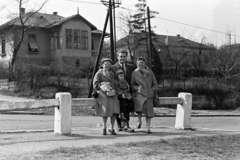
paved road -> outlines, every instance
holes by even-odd
[[[195,131],[187,130],[174,130],[175,117],[157,117],[152,119],[152,129],[153,133],[149,135],[146,132],[145,122],[141,129],[135,131],[135,133],[117,132],[117,136],[108,135],[103,137],[101,134],[101,123],[102,121],[100,117],[82,117],[72,116],[72,134],[68,136],[53,135],[53,126],[54,118],[53,116],[33,115],[10,115],[0,114],[0,159],[11,159],[11,156],[34,153],[41,151],[53,149],[61,147],[85,147],[93,145],[105,145],[117,143],[123,143],[144,141],[175,138],[180,137],[184,137],[208,135],[231,134],[240,133],[240,117],[193,117],[191,122],[193,128],[197,129]],[[131,126],[135,126],[138,118],[134,117],[131,120]]]
[[[54,116],[34,115],[11,115],[0,114],[0,132],[14,131],[23,130],[53,130]],[[191,120],[191,127],[194,128],[198,128],[216,130],[239,131],[240,133],[240,117],[192,117]],[[72,128],[89,127],[97,127],[101,128],[101,123],[102,121],[100,117],[87,117],[73,116],[72,119]],[[152,125],[153,129],[156,128],[162,127],[173,128],[175,123],[175,117],[156,117],[152,119]],[[130,123],[131,121],[131,126],[134,127],[137,123],[137,117],[132,117]],[[144,119],[143,117],[143,121],[144,123]]]
[[[54,116],[34,115],[10,115],[0,114],[0,132],[14,131],[25,130],[53,130]],[[192,117],[191,120],[191,127],[193,128],[197,128],[217,130],[239,131],[240,133],[240,117]],[[73,116],[72,119],[72,128],[87,127],[101,127],[101,123],[102,121],[100,117],[85,117]],[[155,128],[162,127],[173,128],[175,123],[175,117],[156,117],[152,119],[152,127]],[[137,119],[138,118],[135,117],[131,118],[131,126],[134,127],[137,123]],[[144,123],[144,119],[143,117],[143,121]]]

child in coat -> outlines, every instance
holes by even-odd
[[[126,118],[126,114],[130,112],[133,117],[134,113],[134,109],[132,96],[130,92],[130,87],[125,78],[125,74],[124,74],[123,70],[119,69],[118,71],[117,69],[116,76],[117,78],[115,82],[116,84],[116,91],[118,95],[118,97],[120,104],[120,118],[123,120],[127,120]],[[128,110],[129,112],[127,112]]]

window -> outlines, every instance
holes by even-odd
[[[38,47],[37,43],[36,34],[29,34],[28,37],[28,49],[29,53],[38,53],[39,48]]]
[[[6,56],[6,49],[5,51],[6,46],[5,39],[3,39],[2,42],[1,46],[2,44],[2,51],[1,56],[3,56],[1,57]]]
[[[76,49],[80,49],[80,30],[74,30],[74,48]]]
[[[72,48],[72,30],[70,29],[66,29],[66,48]]]
[[[93,38],[91,43],[92,47],[92,50],[94,50],[94,40]]]
[[[84,50],[88,50],[88,31],[84,31],[83,29],[82,34],[82,49]]]
[[[55,31],[55,36],[54,34],[55,37],[56,49],[61,49],[61,39],[59,30],[57,31]]]
[[[78,68],[80,65],[80,60],[78,60],[80,59],[76,60],[76,67]]]

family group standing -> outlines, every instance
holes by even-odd
[[[154,115],[153,104],[154,91],[155,92],[157,88],[157,82],[155,77],[152,71],[146,66],[146,62],[145,58],[141,57],[138,58],[136,63],[137,67],[136,69],[132,64],[126,63],[128,52],[123,50],[118,53],[118,62],[114,64],[110,58],[103,58],[101,62],[101,67],[95,75],[93,81],[93,87],[98,93],[96,97],[97,102],[96,111],[96,115],[103,118],[103,135],[107,135],[107,120],[110,116],[111,124],[108,130],[112,135],[116,135],[114,128],[115,121],[117,120],[118,131],[134,132],[134,130],[129,126],[130,116],[134,116],[134,112],[138,114],[138,123],[136,127],[138,129],[140,129],[142,125],[142,121],[141,118],[143,113],[146,118],[147,129],[147,133],[151,133],[150,127],[151,123],[151,119]]]

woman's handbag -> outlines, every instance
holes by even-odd
[[[98,96],[98,91],[96,90],[95,89],[92,93],[92,97],[95,98],[99,97]]]
[[[160,100],[158,95],[156,94],[154,94],[153,101],[153,106],[156,106],[154,107],[159,106],[160,106]]]

